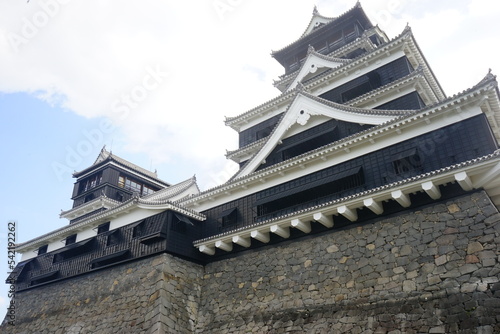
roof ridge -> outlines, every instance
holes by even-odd
[[[240,118],[256,113],[260,109],[271,103],[279,100],[280,99],[289,99],[296,89],[295,87],[291,90],[283,92],[276,97],[265,102],[251,109],[236,116],[232,117],[225,117],[225,124],[228,125],[232,122]],[[405,29],[397,36],[386,43],[382,44],[377,48],[371,51],[364,53],[357,57],[352,59],[347,63],[342,65],[335,69],[336,71],[357,61],[372,54],[372,53],[380,51],[380,49],[392,43],[397,42],[402,39],[408,34],[412,35],[410,27],[405,27]],[[331,74],[331,71],[326,71],[319,74],[319,76]]]
[[[159,179],[156,170],[153,172],[148,170],[117,155],[112,153],[111,151],[107,151],[104,146],[101,150],[97,158],[94,163],[90,166],[80,171],[73,173],[73,177],[77,178],[78,177],[87,172],[93,168],[97,165],[107,160],[111,160],[116,162],[137,172],[145,176],[153,179],[168,186],[171,184],[161,179]]]
[[[359,1],[357,1],[357,3],[350,9],[339,15],[335,17],[327,17],[319,14],[316,7],[316,15],[313,9],[313,15],[309,22],[305,31],[300,37],[293,42],[277,50],[272,50],[271,53],[272,56],[288,48],[299,41],[310,35],[313,31],[318,31],[314,29],[308,34],[306,34],[307,31],[314,18],[318,16],[327,19],[332,20],[319,28],[323,28],[328,25],[331,24],[339,19],[357,9],[359,9],[363,10]]]
[[[146,196],[142,197],[142,200],[149,201],[162,201],[166,199],[156,199],[157,197],[161,197],[163,195],[167,196],[167,199],[177,195],[181,193],[185,190],[189,188],[192,184],[196,184],[196,177],[194,176],[178,183],[165,188],[159,190],[153,193]]]
[[[405,110],[389,110],[381,109],[363,108],[355,107],[344,104],[342,104],[327,100],[318,96],[313,95],[304,90],[297,93],[316,101],[326,106],[342,110],[346,112],[364,114],[386,115],[399,116],[407,114],[408,113],[401,112]]]
[[[498,149],[492,153],[459,163],[445,167],[429,172],[415,176],[377,187],[357,193],[353,195],[350,195],[321,204],[276,217],[269,219],[229,231],[232,233],[245,230],[251,228],[255,228],[259,226],[300,214],[312,211],[335,204],[341,203],[350,200],[372,194],[381,191],[413,182],[433,176],[437,174],[441,174],[464,167],[467,167],[476,163],[490,160],[500,156],[500,149]],[[221,233],[213,236],[193,241],[194,244],[219,238],[226,233]]]
[[[447,104],[456,98],[464,96],[485,85],[490,83],[494,80],[496,81],[496,77],[490,74],[489,81],[481,80],[478,84],[460,93],[453,95],[453,96],[437,102],[424,108],[417,110],[408,110],[408,113],[397,117],[384,123],[375,126],[339,140],[330,144],[321,147],[298,156],[294,158],[312,154],[319,150],[323,149],[327,146],[331,145],[336,146],[344,144],[359,137],[362,137],[370,132],[377,131],[384,127],[385,127],[409,117],[412,117],[420,113],[424,113],[434,109],[438,106]],[[235,173],[228,181],[223,184],[205,190],[196,196],[201,196],[225,187],[230,183],[234,183],[245,180],[247,178],[256,177],[256,174],[265,172],[277,167],[278,165],[290,163],[291,162],[287,160],[246,175],[237,177]]]

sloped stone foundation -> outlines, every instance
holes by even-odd
[[[16,297],[16,326],[9,326],[5,321],[0,329],[2,333],[389,333],[500,333],[500,215],[484,192],[478,192],[367,223],[283,243],[258,250],[251,250],[231,258],[201,266],[165,254],[113,267],[19,293]]]
[[[401,215],[307,239],[299,242],[294,241],[271,248],[207,265],[203,281],[202,296],[197,329],[199,333],[471,333],[500,333],[500,266],[498,262],[500,251],[500,215],[485,193],[480,192],[412,211]]]

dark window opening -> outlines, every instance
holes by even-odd
[[[78,194],[80,194],[98,186],[102,181],[102,172],[97,173],[97,174],[90,176],[84,180],[80,181],[79,190]]]
[[[119,192],[117,192],[116,195],[116,200],[120,202],[123,202],[124,198],[124,197],[123,193]]]
[[[142,221],[134,224],[132,228],[132,237],[135,238],[144,236],[146,232],[146,225],[145,220]]]
[[[331,34],[331,36],[328,41],[329,41],[330,47],[334,48],[337,43],[341,43],[343,39],[343,36],[342,31],[338,31],[338,32]]]
[[[85,241],[77,243],[73,243],[68,245],[54,254],[53,263],[57,263],[63,261],[85,254],[93,250],[94,246],[95,238],[92,238]]]
[[[118,186],[120,187],[138,194],[141,196],[145,196],[154,193],[155,191],[153,188],[139,181],[126,176],[120,175],[119,177]]]
[[[172,222],[171,230],[182,234],[186,234],[187,232],[187,225],[193,225],[193,223],[186,217],[182,215],[175,213]]]
[[[39,275],[31,278],[31,284],[29,285],[36,285],[44,283],[50,281],[54,280],[57,278],[58,278],[59,271],[57,269],[56,271],[52,271],[45,274]]]
[[[333,120],[334,121],[329,121],[290,137],[283,140],[283,143],[275,148],[268,156],[265,163],[261,164],[257,169],[262,169],[272,165],[295,157],[331,143],[339,139],[340,138],[340,134],[337,121]]]
[[[349,101],[369,92],[372,90],[388,84],[411,73],[412,70],[408,60],[406,57],[401,57],[366,74],[356,78],[331,90],[320,95],[320,97],[337,103],[343,103]]]
[[[251,127],[247,129],[240,132],[239,135],[239,146],[240,148],[250,144],[269,135],[278,122],[282,115],[283,114],[278,114]]]
[[[257,215],[260,216],[287,209],[292,207],[292,211],[308,207],[319,203],[318,200],[331,200],[332,195],[337,195],[345,191],[361,186],[365,183],[364,175],[362,167],[357,167],[350,170],[338,173],[325,178],[321,179],[292,188],[261,199],[256,202],[257,206]]]
[[[84,203],[86,203],[94,199],[95,197],[93,193],[92,194],[86,195],[84,199]]]
[[[107,223],[104,223],[98,226],[97,233],[97,234],[101,234],[105,232],[109,231],[110,226],[110,222],[105,222]]]
[[[418,170],[422,168],[423,164],[423,160],[416,149],[411,149],[406,151],[405,151],[398,154],[394,157],[392,163],[394,171],[397,175],[399,175]]]
[[[95,259],[90,262],[92,269],[97,268],[112,264],[129,258],[130,256],[130,251],[128,250],[124,250],[98,258]]]
[[[17,281],[22,281],[27,275],[29,271],[33,269],[33,265],[34,259],[31,259],[24,262],[19,263],[9,275],[5,282],[8,284],[16,284]]]
[[[38,255],[41,255],[47,253],[48,247],[48,245],[44,245],[40,247],[39,247],[38,251]]]
[[[417,110],[425,107],[425,104],[417,92],[412,92],[376,107],[375,109],[386,110]]]
[[[234,226],[237,224],[237,209],[235,208],[230,208],[232,209],[225,210],[221,213],[219,218],[221,223],[222,228],[226,228]]]
[[[118,229],[109,233],[106,237],[106,246],[112,246],[117,244],[120,243],[121,239],[120,233]]]
[[[297,156],[320,147],[331,143],[337,139],[335,132],[331,130],[327,132],[316,136],[312,138],[301,143],[299,143],[293,146],[282,149],[282,160],[286,160]]]
[[[75,234],[73,235],[69,235],[71,236],[66,237],[65,241],[65,245],[68,245],[73,244],[77,241],[76,240],[77,235]]]
[[[381,85],[381,80],[380,75],[376,72],[371,72],[366,74],[364,78],[365,82],[362,83],[342,93],[341,94],[341,101],[346,102],[380,87]]]
[[[380,40],[378,35],[373,35],[369,37],[371,38],[370,39],[372,42],[373,43],[378,46],[379,45],[382,43]]]
[[[257,131],[256,134],[256,140],[259,140],[268,136],[269,136],[272,131],[274,126],[269,126],[265,128]]]

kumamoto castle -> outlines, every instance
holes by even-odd
[[[338,17],[325,17],[315,9],[304,33],[288,45],[271,54],[285,69],[275,84],[280,93],[274,98],[224,121],[239,134],[239,148],[227,152],[227,158],[239,163],[239,170],[225,184],[200,192],[195,177],[173,184],[103,148],[92,166],[74,173],[73,207],[60,213],[70,224],[16,245],[22,258],[6,282],[15,286],[16,326],[9,325],[8,313],[0,329],[1,333],[360,333],[500,333],[500,96],[495,75],[487,72],[480,82],[456,95],[446,96],[408,26],[392,38],[371,22],[359,3]]]

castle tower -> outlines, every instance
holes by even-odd
[[[156,175],[102,149],[94,165],[75,174],[74,207],[60,215],[71,220],[67,226],[16,246],[23,259],[8,279],[16,288],[21,321],[15,330],[79,328],[80,332],[202,332],[211,333],[261,331],[335,332],[401,330],[439,333],[474,330],[500,330],[498,316],[500,220],[500,97],[496,77],[490,73],[474,86],[454,96],[446,96],[420,49],[409,26],[392,39],[377,26],[371,23],[358,1],[352,9],[334,18],[321,15],[316,8],[303,34],[292,43],[271,54],[285,69],[275,84],[278,96],[224,122],[238,133],[240,146],[227,152],[227,158],[239,163],[239,170],[223,185],[200,192],[194,177],[173,185],[160,180]],[[69,297],[64,292],[79,285],[96,287],[94,293],[79,291]],[[61,305],[69,306],[70,317],[60,326]],[[103,324],[95,325],[100,318],[111,319]]]
[[[134,196],[141,197],[149,195],[159,190],[171,185],[159,179],[156,174],[129,162],[109,152],[107,152],[104,146],[93,165],[79,172],[74,172],[74,177],[77,179],[75,183],[72,197],[73,203],[73,208],[62,213],[60,217],[70,219],[70,223],[77,221],[85,215],[91,215],[109,209],[117,204],[128,200]]]

